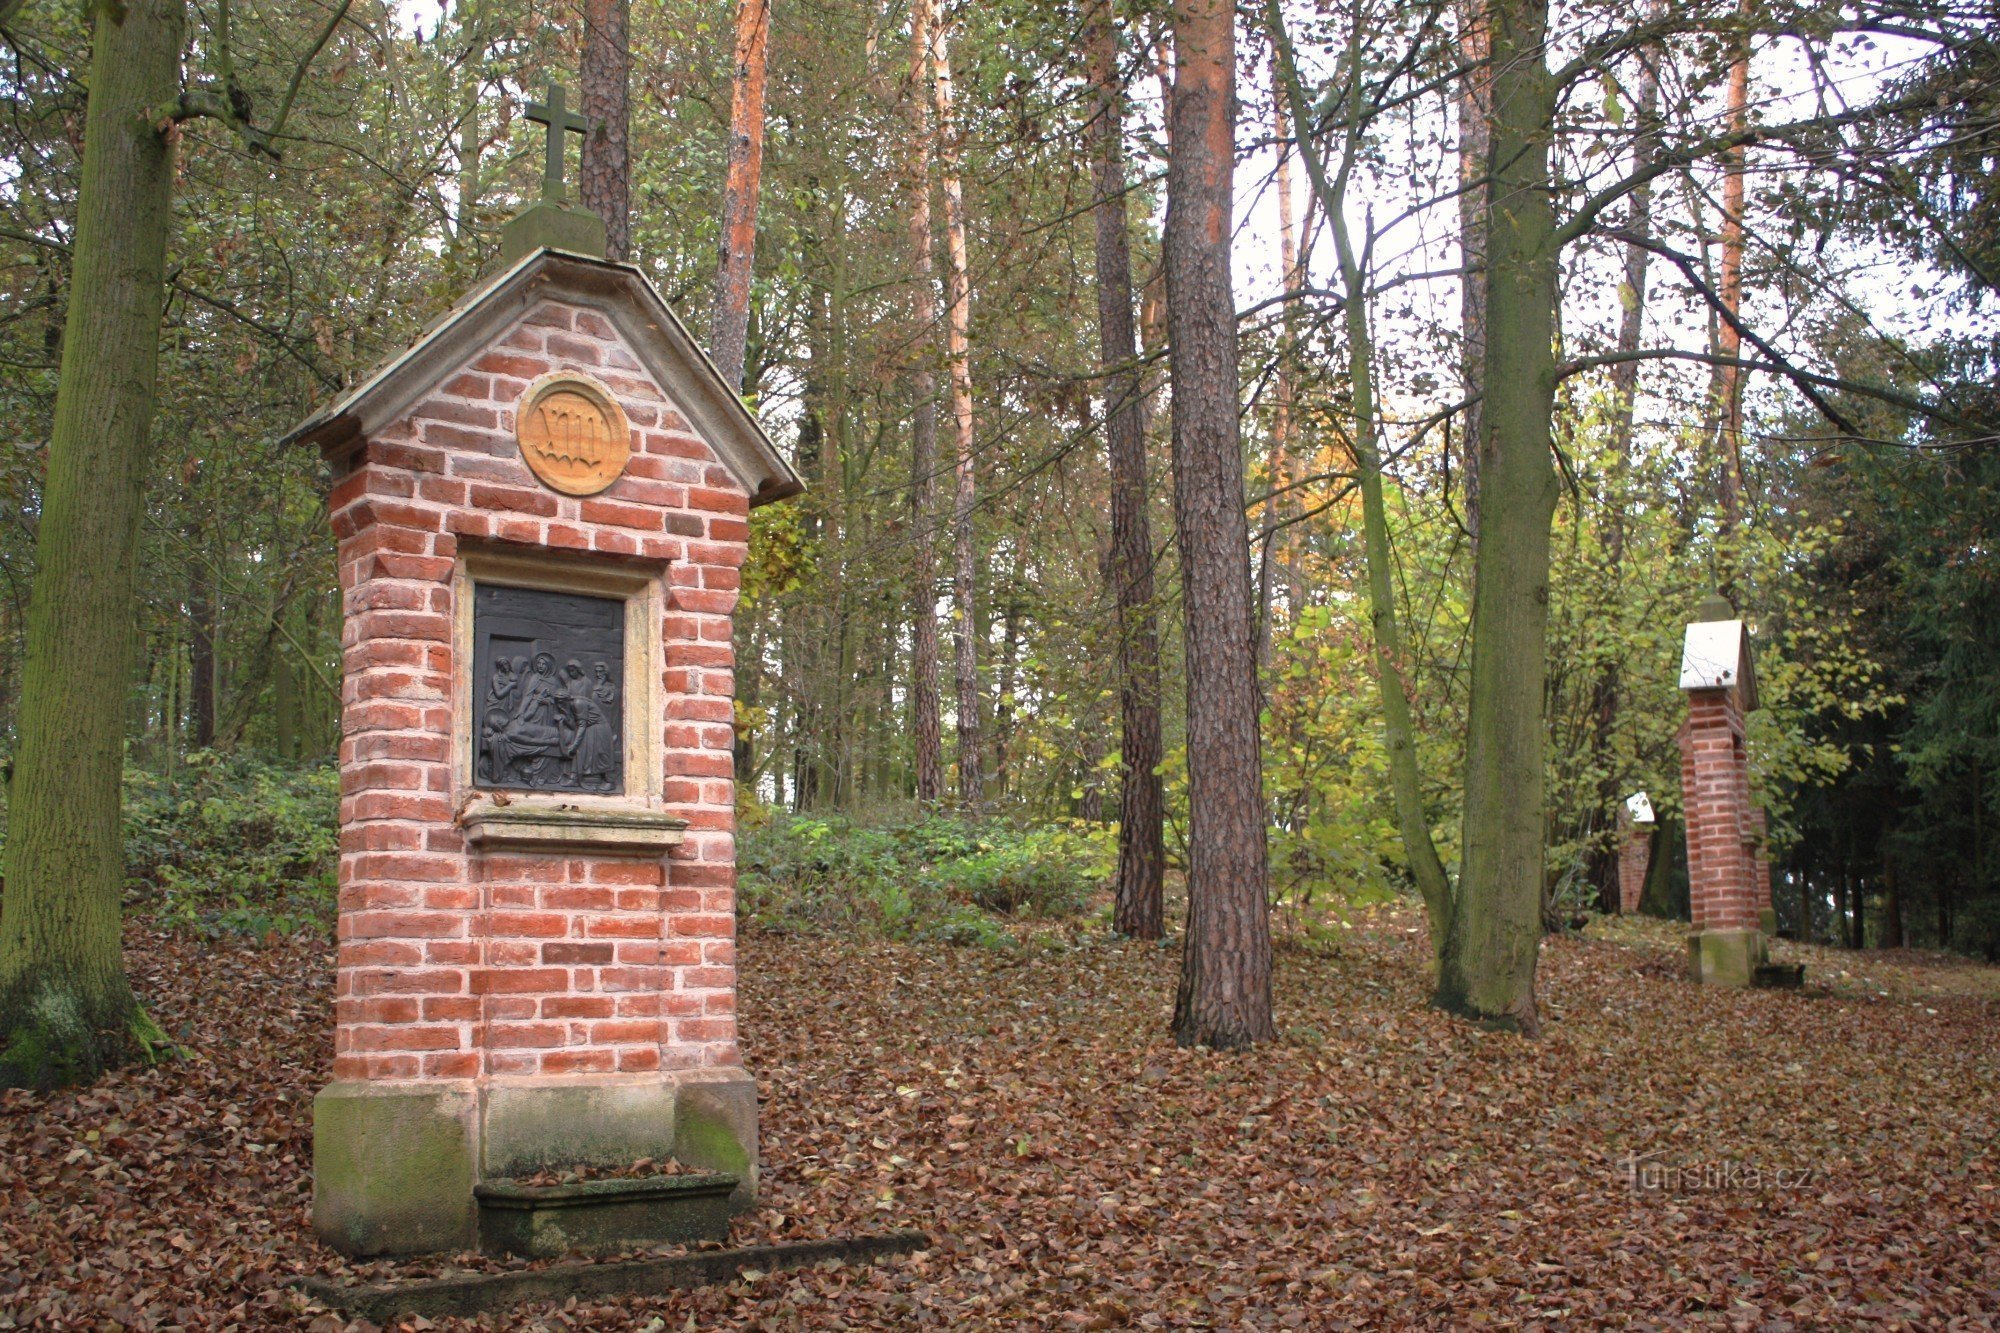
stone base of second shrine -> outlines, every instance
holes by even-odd
[[[734,1187],[721,1210],[706,1202],[699,1230],[710,1231],[756,1198],[757,1104],[753,1078],[739,1067],[642,1075],[511,1081],[385,1080],[333,1082],[316,1097],[314,1108],[314,1210],[316,1230],[328,1244],[348,1255],[410,1254],[476,1248],[483,1234],[477,1186],[549,1172],[627,1168],[646,1159],[734,1177]],[[688,1222],[666,1196],[657,1212],[656,1236],[627,1230],[630,1244],[690,1239]]]
[[[1751,987],[1757,970],[1768,961],[1767,941],[1763,932],[1755,929],[1711,929],[1693,932],[1688,937],[1690,979],[1698,984],[1737,987]]]

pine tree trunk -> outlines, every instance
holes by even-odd
[[[124,689],[133,669],[136,552],[154,396],[173,170],[172,137],[158,116],[178,95],[184,16],[183,0],[100,0],[92,7],[93,49],[68,311],[37,545],[38,573],[31,603],[7,846],[6,896],[0,918],[0,1084],[42,1086],[85,1081],[130,1054],[145,1025],[123,970],[119,917],[123,877],[120,813]]]
[[[1721,536],[1721,566],[1718,585],[1726,596],[1732,592],[1735,558],[1730,539],[1742,522],[1743,488],[1741,439],[1743,374],[1737,366],[1720,363],[1715,369],[1713,386]],[[1732,318],[1740,314],[1742,302],[1742,268],[1745,244],[1745,148],[1739,144],[1723,153],[1723,209],[1718,296],[1726,316],[1717,325],[1717,354],[1731,360],[1741,355],[1741,336]],[[1749,59],[1748,36],[1738,36],[1727,89],[1726,129],[1730,135],[1739,135],[1746,131]],[[1742,12],[1748,16],[1751,0],[1742,0]]]
[[[584,37],[580,75],[582,110],[588,124],[582,147],[579,174],[579,196],[582,203],[605,222],[607,258],[621,262],[629,256],[630,224],[629,193],[629,0],[583,0]]]
[[[1123,98],[1118,79],[1114,0],[1095,0],[1086,39],[1096,103],[1090,133],[1096,155],[1095,268],[1110,480],[1111,537],[1106,569],[1118,614],[1121,729],[1121,784],[1118,864],[1114,889],[1114,930],[1135,939],[1156,940],[1163,934],[1163,796],[1159,645],[1146,479],[1145,398],[1134,329],[1122,125]]]
[[[1175,54],[1165,247],[1172,374],[1172,428],[1177,528],[1184,585],[1189,789],[1189,921],[1173,1026],[1178,1044],[1234,1048],[1273,1038],[1266,831],[1254,658],[1254,610],[1239,421],[1238,339],[1230,273],[1235,103],[1235,24],[1230,0],[1180,0],[1172,7]]]
[[[1273,91],[1273,126],[1278,152],[1274,183],[1277,191],[1281,290],[1287,297],[1281,319],[1283,333],[1277,357],[1273,383],[1274,402],[1271,435],[1271,480],[1280,497],[1265,508],[1267,525],[1298,513],[1297,492],[1290,490],[1296,470],[1292,456],[1293,417],[1296,400],[1295,358],[1301,345],[1298,297],[1304,287],[1305,267],[1301,260],[1295,219],[1291,143],[1293,136],[1287,96],[1281,91]],[[1264,543],[1263,614],[1259,661],[1267,661],[1272,631],[1273,578],[1282,571],[1288,625],[1295,625],[1301,606],[1302,582],[1298,556],[1302,534],[1292,531],[1275,534]],[[1273,87],[1278,89],[1277,55],[1273,52]]]
[[[743,388],[744,362],[753,271],[764,134],[766,70],[771,0],[738,0],[735,25],[731,132],[721,231],[721,250],[711,320],[710,356],[732,389]]]
[[[1448,1012],[1531,1033],[1538,1029],[1533,985],[1540,938],[1545,856],[1544,701],[1551,531],[1558,489],[1550,436],[1556,375],[1555,326],[1558,249],[1550,190],[1550,124],[1555,104],[1544,56],[1548,0],[1499,0],[1490,7],[1493,76],[1487,240],[1487,333],[1482,378],[1486,400],[1480,445],[1481,526],[1475,562],[1462,864],[1458,901],[1441,960],[1436,1000]]]
[[[947,338],[955,437],[955,485],[953,509],[954,593],[959,798],[962,809],[977,811],[983,802],[981,699],[978,677],[977,573],[973,521],[976,504],[976,447],[969,346],[970,300],[967,222],[960,175],[961,163],[947,33],[939,27],[932,34],[937,143],[946,218],[947,250]]]
[[[932,509],[932,478],[936,467],[937,387],[927,348],[941,320],[933,274],[929,166],[931,146],[929,50],[932,0],[911,0],[911,52],[907,109],[911,120],[906,187],[909,195],[909,243],[914,276],[910,287],[913,363],[910,377],[913,406],[910,507],[913,572],[911,700],[918,803],[925,808],[936,808],[944,799],[938,631],[936,612],[936,538]]]

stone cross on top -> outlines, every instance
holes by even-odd
[[[583,114],[567,110],[566,89],[551,79],[546,85],[545,102],[528,102],[525,113],[527,120],[547,126],[547,136],[542,199],[559,204],[565,200],[564,167],[566,132],[573,132],[581,136],[587,134],[588,122]]]
[[[567,200],[564,179],[564,157],[568,133],[587,134],[587,117],[568,109],[565,88],[550,79],[542,101],[530,101],[524,111],[527,120],[547,127],[544,176],[540,198],[506,223],[502,230],[499,258],[501,267],[511,266],[541,248],[599,259],[606,256],[606,237],[604,221],[588,209],[574,206]]]

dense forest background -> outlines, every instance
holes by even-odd
[[[1756,790],[1772,816],[1780,922],[1808,938],[2000,953],[2000,570],[1993,299],[2000,276],[2000,47],[1974,6],[1660,2],[1560,5],[1550,63],[1571,73],[1553,104],[1555,195],[1584,224],[1561,254],[1556,509],[1546,701],[1550,919],[1603,903],[1622,799],[1643,788],[1667,820],[1650,908],[1673,912],[1680,629],[1719,584],[1752,624],[1764,707],[1752,720]],[[944,625],[946,800],[984,817],[1101,838],[1118,813],[1122,618],[1114,589],[1105,374],[1096,325],[1099,92],[1083,6],[1008,0],[945,7],[955,119],[912,113],[934,90],[911,76],[909,12],[898,0],[779,0],[771,19],[763,174],[743,390],[810,484],[801,500],[758,510],[738,627],[739,769],[750,826],[787,812],[880,823],[910,810],[920,780],[911,686],[918,616]],[[1479,31],[1450,6],[1327,2],[1246,10],[1239,49],[1236,228],[1241,393],[1273,906],[1297,913],[1408,889],[1377,646],[1393,609],[1424,819],[1447,866],[1458,857],[1472,560],[1481,513],[1465,441],[1477,433],[1472,344],[1483,337],[1463,171]],[[300,769],[328,763],[338,746],[339,607],[317,455],[276,443],[292,425],[443,311],[492,260],[500,223],[538,188],[541,133],[520,120],[525,97],[578,68],[583,22],[575,3],[351,4],[294,94],[287,81],[336,8],[251,2],[198,10],[190,73],[229,72],[254,107],[296,96],[275,160],[214,117],[182,122],[141,573],[141,670],[122,683],[135,791],[175,790],[222,753]],[[8,39],[0,79],[0,728],[11,736],[70,269],[89,39],[73,4],[0,5]],[[731,109],[731,7],[720,0],[631,0],[631,256],[698,331],[712,299]],[[1164,12],[1121,5],[1114,57],[1140,350],[1169,864],[1187,859],[1181,580],[1166,442]],[[962,183],[932,210],[937,271],[911,262],[912,160]],[[944,305],[953,213],[963,219],[969,322],[959,364]],[[927,413],[946,438],[913,465],[912,434]],[[971,671],[948,641],[969,607]],[[1368,483],[1381,483],[1379,533],[1365,513]],[[970,435],[951,389],[970,387]]]

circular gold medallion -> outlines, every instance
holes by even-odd
[[[587,496],[603,491],[621,476],[631,455],[629,426],[621,409],[607,391],[594,381],[570,372],[541,379],[529,387],[517,419],[517,438],[524,460],[539,479],[554,490],[573,496]]]

